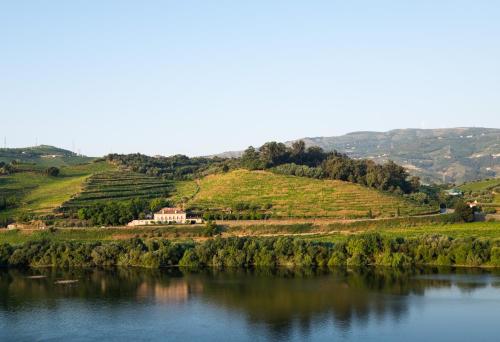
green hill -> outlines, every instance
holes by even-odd
[[[26,171],[0,176],[0,197],[7,198],[16,202],[15,207],[0,211],[0,216],[14,218],[24,213],[37,214],[46,214],[51,212],[73,196],[81,191],[83,185],[86,179],[92,175],[114,167],[105,162],[99,162],[79,165],[62,166],[59,177],[50,177],[39,171]]]
[[[398,196],[381,192],[352,183],[333,180],[320,180],[302,177],[280,175],[269,172],[259,171],[236,170],[228,173],[206,176],[197,182],[199,188],[183,184],[176,194],[177,198],[190,198],[186,204],[187,208],[194,210],[226,210],[251,209],[280,218],[322,217],[327,218],[366,218],[370,210],[373,216],[380,217],[394,216],[399,208],[400,215],[415,215],[431,212],[435,209],[428,206],[422,206]]]
[[[112,200],[117,201],[127,200],[137,198],[150,199],[167,197],[173,190],[174,185],[172,181],[168,181],[161,178],[146,175],[130,171],[118,170],[112,170],[95,174],[87,179],[81,192],[63,205],[64,208],[75,208],[85,207],[95,203],[100,203]]]
[[[59,167],[78,164],[87,163],[95,159],[90,157],[82,156],[68,150],[46,145],[39,145],[39,146],[20,148],[0,148],[0,162],[10,163],[10,162],[15,161],[21,163],[35,163],[39,168],[53,166]]]
[[[477,201],[485,211],[491,212],[496,211],[497,213],[500,212],[500,178],[496,178],[492,179],[488,179],[479,181],[465,183],[458,188],[463,191],[465,200],[470,201]]]

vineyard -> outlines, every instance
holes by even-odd
[[[63,209],[86,207],[96,203],[104,202],[112,200],[117,201],[129,200],[134,198],[151,199],[155,198],[168,197],[175,187],[173,181],[167,181],[157,177],[153,177],[138,173],[127,171],[116,171],[109,171],[95,174],[87,180],[81,192],[63,205]]]
[[[348,182],[332,180],[320,180],[302,177],[286,176],[263,171],[236,170],[225,174],[210,175],[198,181],[199,189],[192,199],[188,201],[188,208],[202,210],[223,210],[236,207],[242,203],[251,207],[257,207],[267,211],[273,218],[305,218],[310,217],[323,218],[365,218],[371,214],[374,217],[388,217],[397,215],[398,211],[400,216],[423,214],[433,212],[435,208],[418,204],[399,196],[385,193]]]
[[[42,172],[42,169],[31,166],[29,170],[26,170],[9,175],[0,177],[0,197],[15,199],[16,206],[0,212],[0,218],[5,217],[15,218],[24,213],[43,215],[51,213],[64,202],[67,201],[80,191],[86,180],[93,174],[106,171],[112,168],[108,163],[103,162],[78,165],[74,165],[61,167],[61,174],[57,177],[49,177]],[[22,169],[26,165],[19,165]]]
[[[492,179],[489,179],[465,183],[458,188],[464,192],[464,197],[466,201],[476,201],[480,204],[484,211],[489,212],[500,212],[500,178],[496,178]]]

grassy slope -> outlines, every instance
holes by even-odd
[[[469,182],[464,184],[459,187],[465,194],[465,199],[471,201],[476,199],[484,207],[491,207],[496,208],[498,214],[500,210],[500,196],[499,192],[500,184],[500,178],[493,178],[495,179],[482,180],[473,182]],[[486,197],[489,200],[485,201]],[[485,193],[489,195],[484,196]]]
[[[49,177],[40,172],[32,171],[17,173],[7,176],[0,176],[0,193],[9,196],[15,196],[19,198],[21,204],[19,207],[1,212],[0,214],[12,217],[18,215],[22,212],[41,213],[47,213],[59,206],[81,190],[82,185],[89,176],[95,173],[109,170],[112,166],[104,162],[67,166],[61,168],[61,174],[57,177]]]
[[[479,180],[481,181],[469,182],[464,184],[459,187],[462,191],[480,191],[487,190],[500,186],[500,178],[493,178],[495,179]]]
[[[399,207],[401,215],[411,215],[433,211],[430,207],[420,206],[401,197],[387,194],[352,183],[332,180],[320,180],[302,177],[278,175],[270,172],[258,171],[237,170],[229,173],[207,176],[199,181],[200,190],[188,203],[189,208],[214,208],[218,209],[232,207],[239,202],[257,204],[261,206],[271,203],[274,217],[314,217],[349,218],[366,217],[370,208],[374,216],[393,216]]]
[[[200,189],[197,181],[176,181],[174,184],[175,190],[170,198],[174,203],[178,204],[185,203],[192,199],[199,191]]]
[[[77,155],[77,154],[70,151],[52,146],[44,145],[40,145],[38,146],[19,148],[0,148],[0,161],[8,163],[14,160],[26,163],[35,163],[40,167],[58,166],[58,167],[88,163],[96,158]]]
[[[113,170],[96,174],[89,178],[84,187],[83,191],[66,203],[64,207],[78,207],[87,206],[94,203],[105,202],[111,200],[119,201],[137,198],[151,199],[153,198],[166,197],[172,192],[174,185],[172,181],[167,181],[163,179],[129,171]]]

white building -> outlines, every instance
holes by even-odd
[[[186,212],[179,208],[173,208],[165,207],[167,208],[163,208],[158,212],[154,214],[154,221],[159,222],[165,222],[186,223]]]
[[[158,212],[154,214],[154,218],[152,219],[133,220],[126,225],[131,226],[137,226],[152,225],[166,223],[194,224],[201,223],[204,221],[198,217],[189,217],[188,219],[186,212],[179,208],[167,208],[162,209]]]

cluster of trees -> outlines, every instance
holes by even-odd
[[[268,142],[257,149],[251,146],[245,150],[241,158],[241,166],[250,169],[268,169],[282,164],[293,163],[301,165],[314,166],[320,165],[329,155],[329,153],[325,153],[320,147],[312,147],[306,148],[304,141],[298,141],[293,143],[291,147],[286,146],[285,144],[276,142]]]
[[[176,244],[167,240],[153,239],[146,240],[136,239],[107,243],[93,243],[45,241],[32,241],[16,246],[6,244],[0,245],[0,265],[5,266],[110,266],[114,265],[127,266],[158,267],[177,265],[188,267],[243,267],[283,265],[309,267],[382,265],[396,267],[409,267],[415,265],[434,265],[451,266],[456,265],[479,266],[500,266],[500,242],[495,240],[468,238],[455,239],[438,235],[431,235],[418,238],[384,238],[377,234],[350,236],[346,241],[334,244],[313,242],[288,237],[272,238],[221,238],[211,239],[199,244]]]
[[[77,212],[78,219],[87,221],[90,225],[97,226],[107,226],[124,225],[135,219],[142,219],[146,217],[146,215],[150,214],[169,204],[165,199],[158,198],[150,201],[140,198],[136,198],[128,201],[112,201],[95,203],[88,207],[80,208]]]
[[[327,153],[318,147],[312,147],[306,148],[304,141],[295,141],[290,148],[283,143],[269,142],[257,149],[250,147],[245,151],[240,160],[241,166],[250,169],[270,169],[276,173],[316,178],[334,179],[356,183],[381,190],[408,194],[418,191],[420,184],[418,177],[410,177],[404,168],[390,161],[382,166],[368,159],[355,160],[335,151]]]
[[[231,161],[226,159],[218,158],[208,158],[200,157],[190,158],[184,155],[176,155],[168,157],[158,156],[160,157],[151,157],[140,154],[130,154],[126,155],[118,154],[109,154],[105,159],[115,164],[124,167],[133,171],[143,173],[152,176],[162,177],[171,180],[186,180],[193,179],[197,177],[212,173],[229,171]]]
[[[13,173],[16,172],[16,167],[14,166],[14,162],[10,163],[7,163],[0,161],[0,175],[8,175]]]
[[[385,238],[377,234],[363,234],[349,237],[346,241],[334,244],[313,242],[288,237],[272,238],[216,238],[194,245],[189,243],[181,244],[173,243],[167,240],[155,239],[142,240],[137,238],[125,241],[106,243],[59,242],[47,240],[27,242],[21,245],[0,244],[0,265],[21,266],[132,266],[155,267],[178,265],[188,267],[235,267],[276,266],[280,265],[313,267],[381,265],[395,267],[408,267],[416,265],[469,266],[500,266],[500,241],[474,238],[465,238],[455,239],[440,235],[430,235],[417,238]],[[207,227],[209,236],[218,230],[216,226]]]
[[[188,245],[175,244],[167,240],[150,240],[133,239],[124,241],[107,243],[58,242],[47,240],[27,242],[22,245],[16,245],[4,244],[0,245],[0,266],[16,266],[20,267],[31,266],[87,267],[98,266],[129,266],[150,267],[154,268],[177,265]]]
[[[500,243],[491,241],[472,238],[464,239],[454,239],[442,236],[431,236],[409,239],[398,238],[394,239],[384,238],[377,234],[367,234],[348,238],[345,242],[334,244],[308,242],[303,240],[290,238],[265,239],[245,238],[215,239],[186,250],[180,262],[181,266],[203,266],[232,267],[292,265],[299,266],[351,266],[380,265],[396,267],[406,267],[416,265],[439,265],[448,266],[457,265],[480,266],[485,265],[500,266]]]

